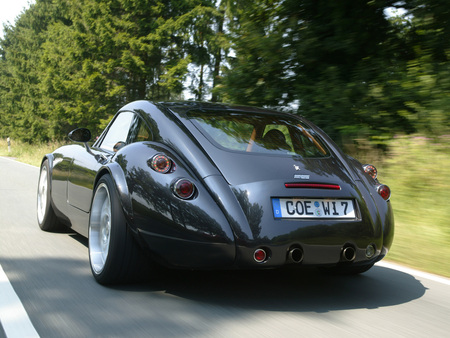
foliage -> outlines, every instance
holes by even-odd
[[[424,137],[415,136],[413,137],[397,137],[390,142],[391,153],[386,161],[378,168],[380,173],[382,182],[388,184],[392,191],[391,203],[394,209],[396,226],[394,243],[388,256],[389,259],[420,269],[450,277],[450,230],[448,226],[450,211],[448,204],[450,197],[450,184],[447,178],[447,169],[450,164],[450,136],[445,136],[432,139]]]
[[[395,134],[420,132],[432,136],[449,133],[450,67],[450,4],[445,0],[380,1],[261,0],[37,0],[35,4],[21,15],[14,26],[6,27],[4,39],[0,41],[0,138],[9,136],[29,142],[39,140],[61,140],[73,127],[86,126],[97,134],[124,103],[138,99],[165,100],[181,99],[187,94],[196,99],[266,106],[302,114],[318,124],[336,140],[342,143],[347,139],[367,137],[381,146]],[[386,8],[401,7],[406,12],[401,16],[386,16]]]
[[[10,157],[24,163],[39,167],[44,155],[52,152],[59,147],[68,143],[64,142],[56,142],[40,143],[30,144],[27,142],[11,140],[10,152],[8,152],[8,148],[6,140],[0,140],[0,156]]]
[[[219,14],[210,1],[196,0],[109,0],[105,1],[91,0],[38,0],[18,20],[15,27],[9,27],[2,42],[0,69],[1,135],[19,138],[25,141],[61,139],[74,127],[83,126],[90,128],[94,133],[103,128],[117,109],[127,102],[147,98],[154,100],[171,100],[180,98],[190,63],[209,66],[208,53],[217,51],[223,41],[214,36],[211,27]],[[213,45],[208,51],[207,44]]]
[[[374,164],[379,171],[379,180],[390,187],[392,192],[391,202],[394,211],[395,225],[395,232],[393,245],[387,259],[419,269],[450,277],[450,229],[448,225],[450,210],[448,203],[450,196],[450,184],[447,177],[447,169],[450,164],[450,135],[428,137],[418,134],[408,136],[397,136],[386,142],[389,151],[385,152],[373,146],[366,140],[360,139],[346,145],[345,150],[361,162]]]
[[[269,0],[244,3],[233,32],[236,55],[231,60],[219,90],[224,99],[235,102],[279,107],[284,106],[309,118],[326,130],[333,138],[367,136],[376,139],[390,137],[399,132],[410,133],[416,131],[446,133],[449,126],[448,96],[449,34],[440,31],[442,25],[448,25],[447,15],[432,15],[449,11],[449,4],[440,1],[440,7],[431,2],[417,1],[410,6],[405,18],[388,18],[384,13],[385,7],[394,6],[395,1],[372,1],[368,2],[326,1]],[[418,11],[425,6],[433,9],[432,14]],[[435,42],[437,30],[445,38]],[[430,43],[437,48],[436,53],[427,47]],[[412,20],[406,19],[409,13],[416,15]],[[433,59],[432,54],[439,55],[440,59]]]

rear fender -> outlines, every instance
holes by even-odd
[[[114,157],[113,162],[120,170],[121,177],[117,184],[117,189],[121,191],[124,210],[129,209],[132,220],[129,224],[133,232],[138,233],[140,238],[145,241],[152,254],[156,257],[163,257],[168,265],[180,267],[198,267],[231,266],[235,257],[234,235],[226,216],[213,198],[211,192],[204,179],[199,177],[188,161],[184,159],[168,146],[154,142],[136,142],[119,150]],[[194,183],[196,189],[193,198],[183,199],[176,196],[173,191],[173,184],[179,179],[187,179]],[[158,154],[164,154],[174,162],[175,168],[166,173],[157,172],[150,167],[151,159]],[[107,170],[113,170],[111,166]]]
[[[366,203],[371,209],[371,215],[373,215],[373,221],[380,225],[382,227],[383,235],[383,256],[386,255],[392,244],[394,235],[394,215],[390,201],[385,201],[377,192],[377,187],[380,183],[376,180],[374,180],[364,173],[363,165],[354,158],[347,156],[348,161],[353,165],[355,172],[358,176],[358,180],[354,180],[358,185],[361,192],[364,193],[364,199]]]
[[[126,219],[130,221],[133,217],[133,213],[131,201],[128,187],[124,172],[124,170],[119,163],[115,162],[111,162],[106,165],[102,167],[99,171],[95,180],[95,187],[101,177],[105,174],[110,174],[112,177],[115,184],[117,193],[125,215]]]
[[[54,155],[51,153],[44,155],[43,159],[42,159],[40,164],[42,167],[43,162],[46,160],[48,160],[50,170],[52,170],[53,166]]]
[[[387,207],[386,218],[384,222],[383,243],[383,245],[387,251],[389,250],[392,244],[394,236],[394,215],[391,203],[387,201]]]
[[[48,161],[49,175],[51,178],[48,182],[48,187],[50,194],[50,202],[57,217],[60,222],[61,222],[68,227],[72,227],[71,222],[64,212],[58,208],[54,201],[53,190],[53,178],[52,180],[55,162],[55,157],[53,153],[49,153],[49,154],[44,155],[40,165],[40,168],[46,159]]]

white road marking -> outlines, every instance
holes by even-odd
[[[39,337],[21,302],[0,265],[0,323],[5,333],[8,338]],[[394,263],[385,261],[377,263],[378,266],[398,271],[417,277],[425,279],[449,286],[450,286],[450,279],[410,268]],[[2,157],[2,159],[13,161],[13,159]],[[26,164],[25,165],[38,169],[37,167]],[[25,163],[17,162],[23,164]]]
[[[0,322],[7,337],[10,338],[28,338],[39,337],[39,336],[29,318],[27,313],[20,300],[9,281],[3,269],[0,264]]]
[[[418,277],[430,280],[446,285],[450,286],[450,279],[448,278],[421,271],[410,268],[395,263],[383,261],[382,262],[378,262],[376,265],[380,266],[406,273],[416,277]]]

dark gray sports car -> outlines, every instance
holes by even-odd
[[[42,161],[37,197],[38,223],[44,231],[57,231],[66,226],[88,238],[91,270],[96,280],[102,284],[123,282],[141,269],[143,261],[148,260],[171,267],[195,269],[274,268],[289,265],[312,265],[347,274],[365,272],[387,254],[393,240],[394,224],[389,188],[379,183],[375,166],[361,164],[343,153],[324,132],[310,122],[297,116],[256,108],[192,102],[172,103],[156,103],[137,101],[123,107],[92,146],[87,145],[92,136],[89,130],[81,128],[71,132],[68,137],[79,144],[64,146],[45,156]]]

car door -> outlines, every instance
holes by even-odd
[[[119,112],[110,124],[106,132],[99,141],[99,145],[92,148],[92,154],[86,151],[79,153],[73,159],[68,180],[68,204],[85,212],[89,212],[94,188],[95,180],[98,171],[101,167],[104,159],[109,159],[113,157],[116,151],[127,144],[130,128],[136,117],[133,112]],[[95,155],[101,155],[96,157]]]

